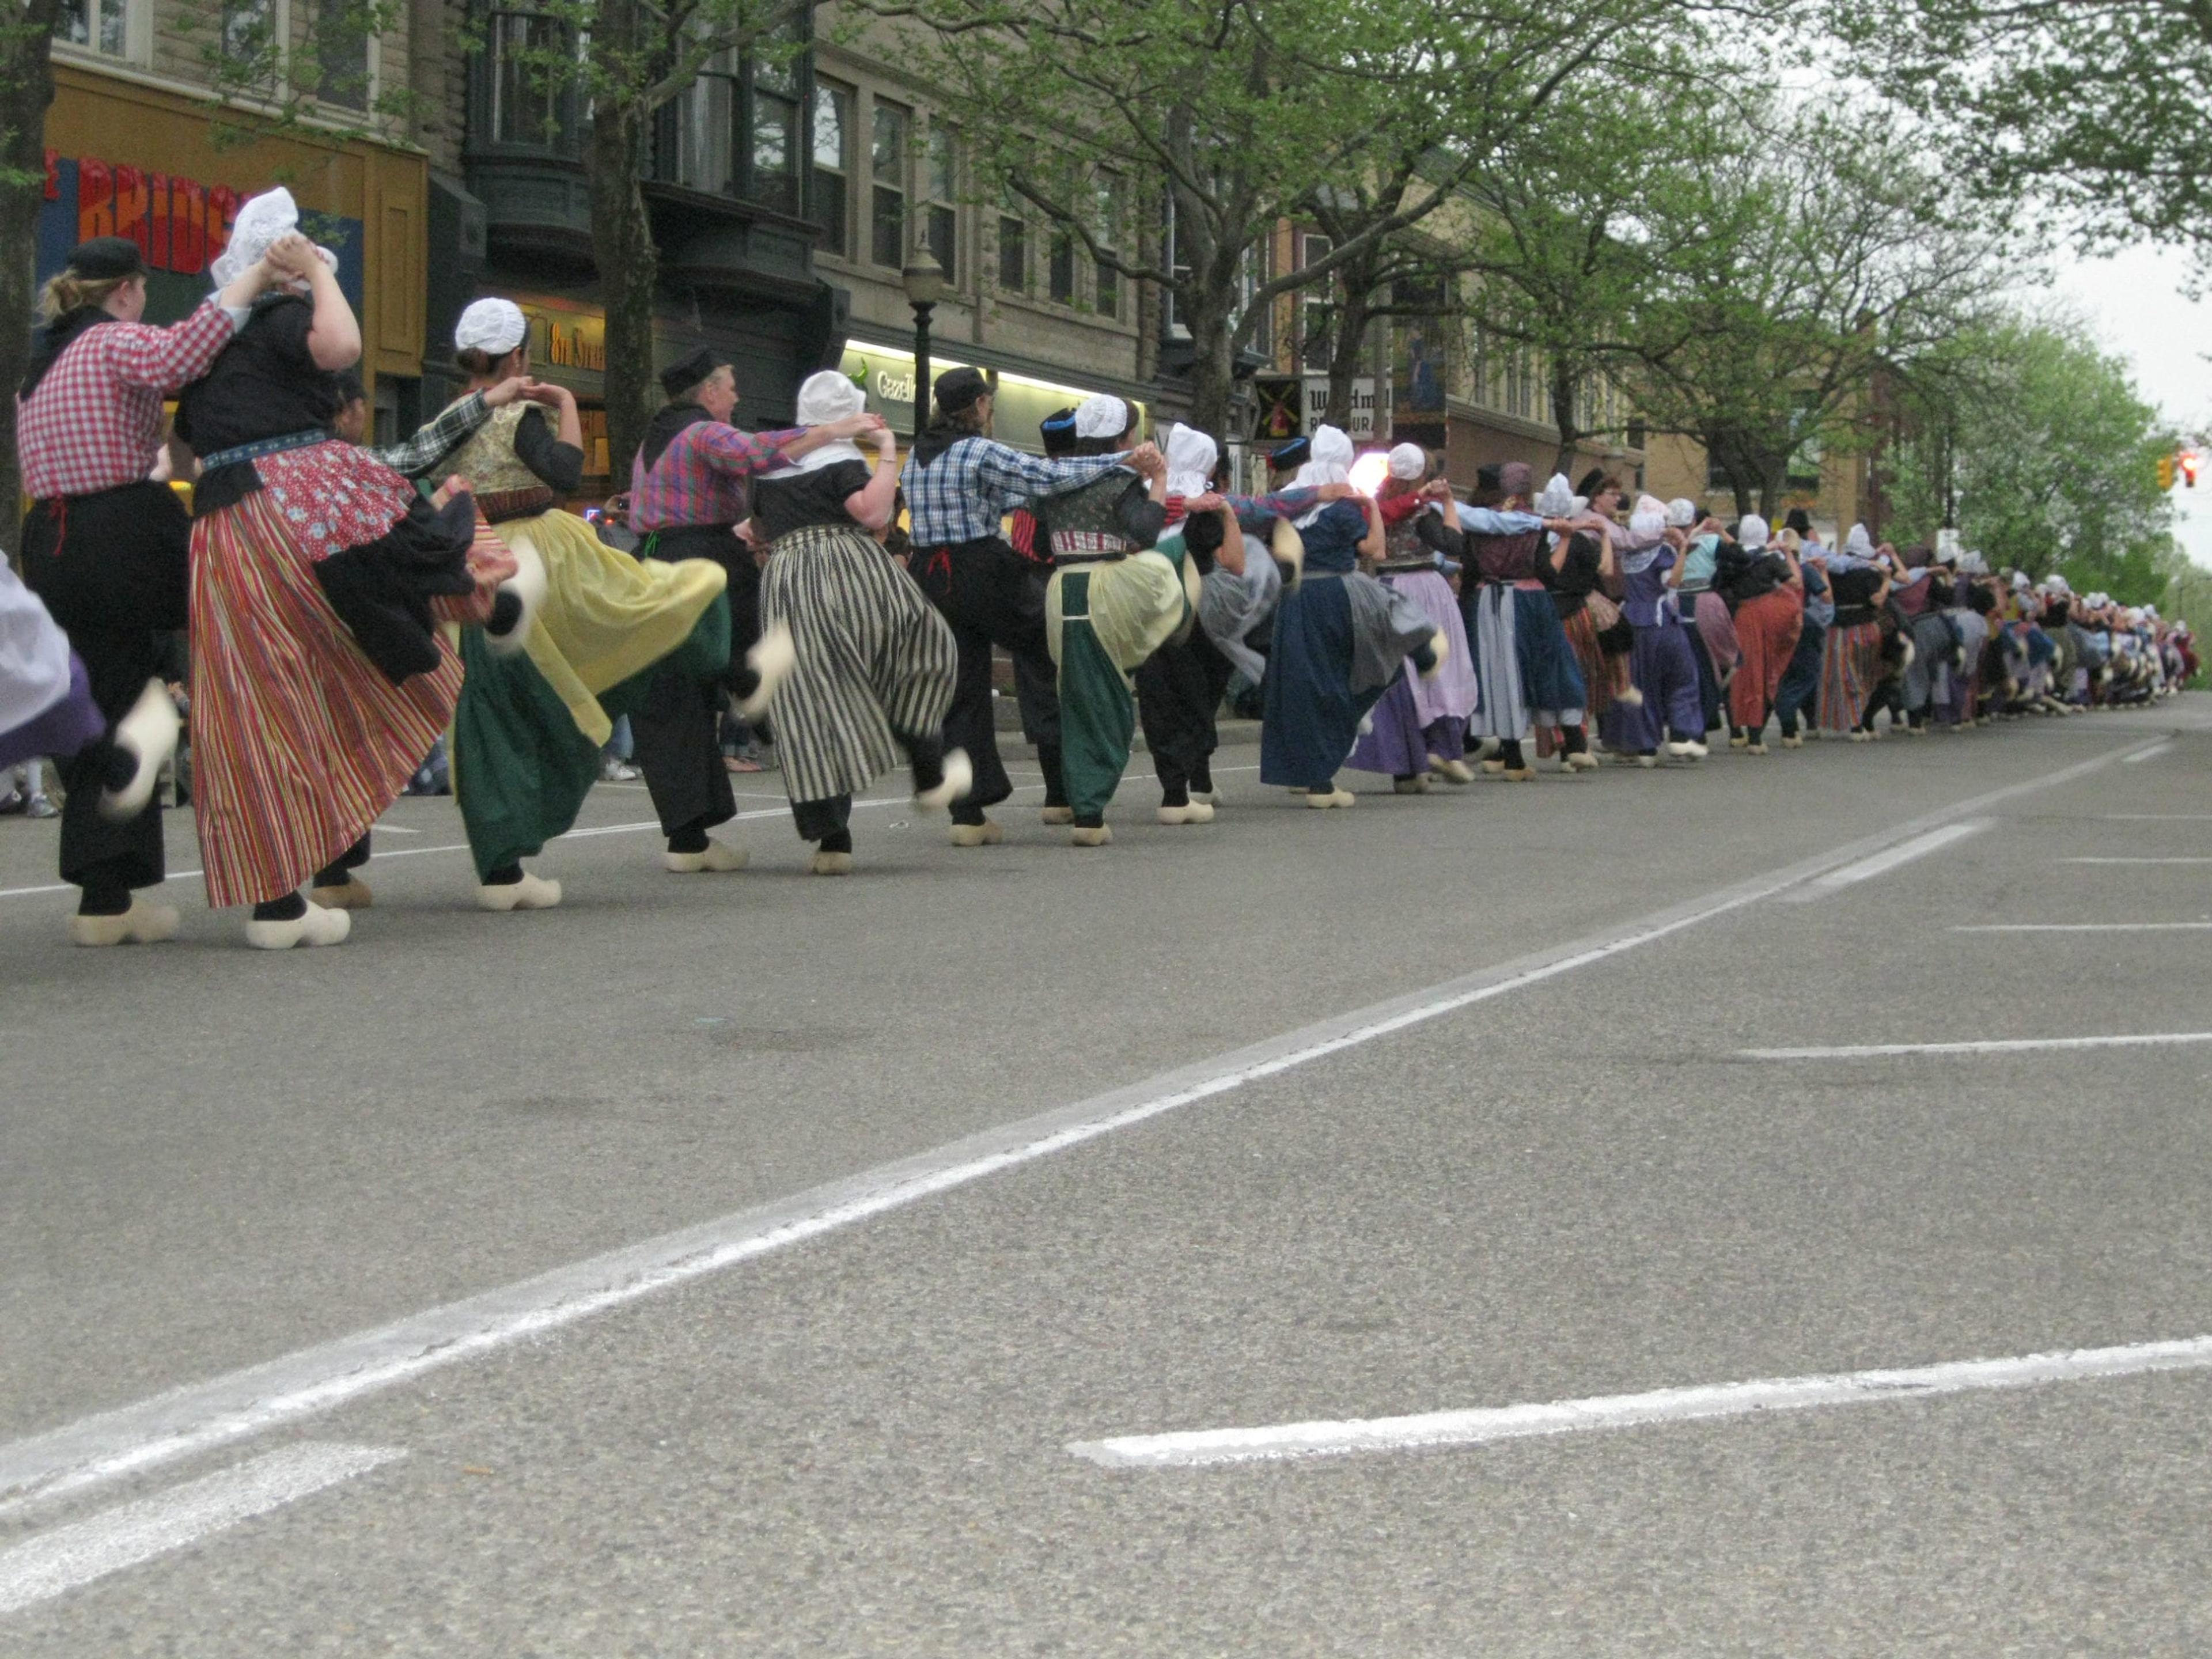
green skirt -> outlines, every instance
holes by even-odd
[[[574,714],[525,652],[504,656],[491,652],[480,627],[462,629],[461,650],[465,675],[449,745],[453,784],[478,879],[540,852],[545,842],[569,830],[599,771],[599,746],[578,728]],[[729,660],[731,629],[726,596],[716,596],[678,650],[599,695],[598,702],[611,720],[641,706],[653,677],[671,668],[711,680]]]

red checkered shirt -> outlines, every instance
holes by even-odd
[[[750,434],[720,421],[702,420],[681,429],[648,471],[641,451],[634,462],[630,527],[641,533],[665,528],[734,524],[748,516],[744,478],[779,465],[783,447],[805,434],[802,428]]]
[[[18,399],[17,441],[25,494],[37,499],[91,494],[145,479],[160,447],[164,399],[204,375],[236,331],[233,317],[210,300],[178,325],[162,327],[117,321],[92,327],[70,343],[47,371],[27,402]]]

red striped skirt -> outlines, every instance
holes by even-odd
[[[1818,708],[1819,726],[1825,731],[1848,732],[1858,726],[1881,675],[1880,623],[1870,622],[1854,625],[1830,627],[1825,638]]]
[[[462,682],[461,661],[449,640],[439,638],[440,667],[394,686],[371,664],[324,594],[313,566],[333,548],[312,544],[266,488],[196,521],[191,536],[191,641],[195,806],[210,904],[216,908],[273,901],[292,892],[360,838],[397,796],[451,720]],[[433,611],[455,620],[480,619],[489,605],[489,586],[461,599],[434,604]],[[495,551],[512,572],[512,558],[481,532],[472,566]]]

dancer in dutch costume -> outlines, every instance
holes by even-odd
[[[916,803],[923,811],[940,810],[967,794],[974,777],[967,756],[943,748],[942,729],[953,697],[957,653],[951,629],[876,538],[891,522],[898,480],[896,435],[886,427],[875,432],[878,456],[872,473],[860,449],[848,441],[829,443],[760,479],[754,487],[753,533],[768,555],[761,589],[764,625],[787,632],[793,642],[793,667],[770,697],[783,775],[799,836],[817,844],[809,866],[816,875],[844,875],[853,869],[852,797],[896,765],[902,748],[911,765]],[[808,378],[798,394],[797,416],[809,427],[833,427],[860,412],[864,396],[848,377],[827,369]]]
[[[1386,531],[1373,501],[1355,498],[1326,501],[1294,521],[1302,551],[1301,576],[1279,603],[1263,696],[1261,766],[1262,783],[1292,789],[1316,809],[1351,807],[1356,798],[1334,781],[1359,738],[1359,724],[1410,660],[1419,673],[1434,674],[1445,659],[1449,645],[1411,599],[1358,572],[1359,559],[1380,560]],[[1343,431],[1324,424],[1310,438],[1310,459],[1301,466],[1293,487],[1316,489],[1349,483],[1353,447]]]
[[[335,257],[293,237],[298,212],[281,189],[247,203],[213,274],[223,283],[265,257],[287,271],[292,288],[257,302],[246,325],[180,398],[175,429],[201,459],[191,536],[192,726],[196,812],[210,906],[252,905],[246,940],[263,949],[339,943],[349,935],[349,913],[308,903],[298,888],[359,844],[451,720],[462,682],[461,659],[436,623],[475,621],[509,632],[522,617],[519,597],[493,589],[517,567],[495,549],[475,546],[473,505],[464,490],[435,507],[369,453],[334,437],[328,428],[341,400],[336,374],[359,358],[360,332],[335,276]]]
[[[9,614],[23,677],[1,715],[18,726],[21,741],[50,745],[67,793],[60,829],[60,876],[83,890],[70,936],[83,946],[173,939],[179,921],[174,908],[133,897],[166,876],[161,819],[151,804],[153,777],[174,743],[178,719],[160,674],[164,639],[186,623],[191,522],[167,484],[149,481],[160,452],[163,401],[204,373],[247,319],[249,303],[283,277],[284,267],[257,257],[230,265],[220,289],[181,323],[162,329],[143,325],[147,268],[136,244],[110,236],[82,243],[41,295],[45,322],[18,393],[16,439],[28,509],[22,523],[21,562],[28,594],[16,595]],[[39,614],[69,636],[65,646],[40,626]]]
[[[1397,793],[1421,793],[1431,778],[1460,786],[1474,781],[1464,758],[1468,721],[1480,702],[1474,665],[1458,602],[1439,568],[1439,513],[1453,501],[1448,483],[1428,483],[1429,456],[1419,446],[1407,442],[1391,449],[1376,504],[1384,525],[1384,548],[1374,574],[1389,587],[1414,603],[1446,641],[1441,665],[1434,676],[1403,675],[1393,682],[1372,710],[1349,763],[1357,769],[1390,775]]]
[[[1040,547],[1054,562],[1045,599],[1046,640],[1058,672],[1063,784],[1073,815],[1072,845],[1097,848],[1112,840],[1103,817],[1127,763],[1135,728],[1135,707],[1128,676],[1196,619],[1199,579],[1181,538],[1171,557],[1156,549],[1166,520],[1167,466],[1156,447],[1127,453],[1135,412],[1119,397],[1099,395],[1085,398],[1075,412],[1078,454],[1096,457],[1128,453],[1128,463],[1034,502]]]
[[[477,535],[510,552],[520,567],[515,585],[530,605],[519,649],[498,647],[480,626],[459,631],[465,674],[452,733],[453,784],[477,872],[478,905],[496,912],[551,908],[562,899],[561,884],[526,872],[521,862],[569,829],[599,773],[599,756],[617,717],[641,707],[661,665],[672,663],[696,678],[710,678],[727,655],[724,566],[710,559],[643,562],[604,544],[588,524],[560,505],[579,488],[584,463],[576,400],[566,388],[543,384],[531,398],[502,406],[441,464],[441,473],[470,479],[481,525]],[[529,371],[526,318],[510,301],[486,298],[464,311],[454,334],[459,362],[470,380],[456,406]]]

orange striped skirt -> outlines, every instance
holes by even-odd
[[[393,686],[364,654],[329,602],[313,573],[317,561],[267,489],[197,520],[192,529],[191,605],[191,715],[196,815],[210,907],[269,902],[292,892],[360,838],[390,805],[450,722],[462,683],[462,663],[449,641],[439,637],[439,668]],[[489,586],[458,600],[433,602],[433,612],[459,619],[480,617],[489,603]],[[485,537],[470,562],[480,566]]]

